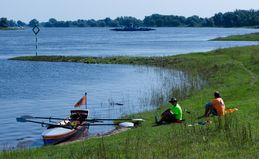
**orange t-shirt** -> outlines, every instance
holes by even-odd
[[[225,113],[225,106],[224,102],[222,98],[217,98],[213,100],[212,103],[213,107],[217,112],[218,116],[223,116]]]

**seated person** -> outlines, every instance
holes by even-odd
[[[171,107],[162,113],[160,121],[157,121],[157,118],[156,120],[156,124],[159,125],[166,123],[166,124],[171,123],[181,123],[182,121],[182,114],[183,116],[182,110],[179,104],[177,104],[177,99],[175,98],[170,98],[172,99],[168,102],[171,104],[172,104]]]
[[[205,106],[205,112],[203,116],[197,118],[199,119],[205,117],[209,117],[210,114],[217,116],[224,116],[226,112],[227,113],[234,112],[238,110],[237,108],[231,109],[229,109],[225,110],[225,105],[223,99],[221,97],[220,93],[217,91],[215,91],[214,94],[214,100],[213,98],[212,102],[208,102]]]
[[[83,122],[83,119],[80,113],[74,113],[76,114],[72,114],[70,117],[71,121],[70,122],[70,126],[71,124],[74,128],[75,127],[79,125]]]

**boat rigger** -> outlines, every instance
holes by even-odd
[[[141,119],[112,119],[98,118],[88,119],[88,115],[89,113],[88,109],[78,109],[76,110],[72,110],[70,111],[70,115],[68,118],[46,117],[41,117],[26,115],[16,118],[17,122],[28,122],[40,124],[47,127],[47,129],[43,131],[42,136],[45,145],[56,144],[63,142],[72,140],[87,136],[88,134],[88,130],[90,126],[99,126],[112,125],[123,128],[131,128],[139,125],[145,120]],[[84,94],[86,95],[82,97],[74,106],[79,107],[84,104],[87,108],[87,102],[86,97],[87,93]],[[118,121],[115,123],[107,124],[103,123],[99,123],[104,121]],[[49,121],[47,122],[36,121],[40,119],[44,119]],[[57,121],[54,124],[53,121]]]

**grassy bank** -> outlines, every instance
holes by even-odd
[[[8,28],[10,27],[4,28],[0,27],[0,30],[20,30],[20,28]]]
[[[212,118],[213,123],[210,125],[189,127],[185,124],[171,125],[156,127],[151,127],[154,120],[154,115],[161,113],[165,108],[133,115],[133,117],[139,117],[147,119],[142,127],[130,130],[114,136],[92,139],[67,145],[50,146],[28,150],[10,151],[5,151],[0,153],[0,158],[10,159],[13,158],[33,158],[37,159],[46,158],[164,158],[259,158],[259,104],[258,100],[259,92],[258,78],[259,70],[259,46],[244,47],[221,49],[204,53],[195,53],[191,54],[166,57],[121,57],[99,58],[73,57],[63,57],[59,56],[53,57],[42,56],[38,57],[25,57],[15,58],[20,60],[76,62],[89,63],[117,63],[153,65],[182,70],[197,75],[208,81],[208,85],[203,89],[192,93],[192,96],[186,96],[184,100],[178,102],[183,107],[188,109],[193,113],[185,115],[186,123],[192,123],[197,121],[195,118],[203,113],[203,105],[213,98],[213,90],[220,90],[227,108],[238,107],[239,111],[233,114],[229,114],[222,118]]]
[[[259,33],[257,32],[255,33],[253,33],[241,35],[235,35],[224,37],[220,37],[210,40],[213,41],[259,41]]]

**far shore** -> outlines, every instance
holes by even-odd
[[[26,28],[22,27],[13,27],[1,28],[0,26],[0,30],[24,30]]]
[[[213,41],[259,41],[259,32],[255,32],[255,33],[246,34],[242,35],[235,35],[224,37],[220,37],[213,39],[210,40]]]

